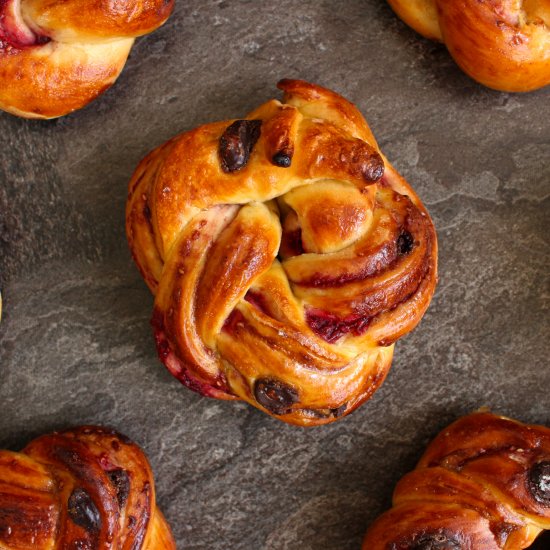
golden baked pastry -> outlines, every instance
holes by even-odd
[[[528,548],[543,530],[550,530],[550,428],[525,424],[486,412],[478,412],[462,418],[445,429],[431,442],[416,468],[400,480],[394,492],[392,509],[380,516],[370,528],[364,541],[363,550],[516,550]]]
[[[535,90],[550,83],[550,0],[388,0],[389,4],[403,21],[425,37],[443,42],[456,62],[469,76],[488,87],[503,91],[520,92]]]
[[[368,126],[354,105],[329,90],[299,80],[283,80],[278,85],[284,92],[284,101],[270,100],[241,120],[216,122],[179,135],[149,154],[139,165],[130,183],[127,207],[127,235],[135,261],[155,297],[153,321],[159,357],[182,383],[203,395],[225,399],[241,399],[286,422],[303,425],[325,424],[351,412],[381,385],[390,366],[394,342],[418,324],[431,299],[436,282],[437,240],[431,219],[413,190],[383,157]]]
[[[122,71],[135,38],[151,32],[164,23],[173,8],[173,0],[109,0],[91,2],[87,0],[1,0],[0,5],[0,108],[13,114],[28,118],[56,118],[83,107],[112,85]]]
[[[85,426],[40,437],[32,441],[21,453],[0,450],[0,548],[7,550],[96,550],[176,550],[169,526],[156,506],[153,475],[147,460],[140,448],[121,435],[111,430],[93,426]]]

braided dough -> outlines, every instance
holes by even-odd
[[[93,426],[86,426],[40,437],[34,440],[20,453],[0,450],[0,548],[7,550],[103,549],[108,550],[175,550],[176,546],[164,517],[156,507],[154,481],[150,466],[142,451],[125,437],[111,430]]]
[[[403,21],[425,37],[444,42],[455,61],[469,76],[488,87],[503,91],[520,92],[535,90],[550,83],[550,0],[388,0],[389,4]]]
[[[486,412],[480,412],[462,418],[441,432],[428,447],[417,468],[400,480],[394,492],[393,508],[378,518],[369,530],[364,541],[363,550],[517,550],[528,548],[542,531],[550,529],[550,429],[540,426],[528,425]]]
[[[0,108],[13,114],[29,118],[56,118],[83,107],[112,85],[122,71],[135,38],[151,32],[163,24],[171,12],[174,0],[105,0],[92,2],[88,0],[0,0]]]
[[[357,109],[338,94],[303,81],[283,80],[278,85],[285,93],[283,103],[271,99],[242,120],[211,123],[180,135],[150,153],[139,165],[130,183],[127,207],[127,237],[135,260],[156,299],[153,320],[159,357],[182,383],[203,395],[225,399],[241,399],[285,421],[302,425],[325,424],[352,411],[379,388],[390,366],[394,342],[420,322],[435,288],[437,245],[433,224],[416,194],[383,157],[367,124]]]

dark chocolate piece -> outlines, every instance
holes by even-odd
[[[283,168],[287,168],[291,166],[292,160],[292,155],[283,151],[281,151],[272,156],[272,160],[273,164],[279,167]]]
[[[239,170],[246,166],[253,148],[260,136],[262,120],[237,120],[228,127],[222,135],[219,142],[219,153],[221,162],[221,166],[224,172],[231,173]]]
[[[403,231],[399,236],[397,240],[397,250],[399,255],[405,255],[411,252],[414,247],[414,239],[411,233],[407,231]]]
[[[366,160],[362,170],[364,179],[369,183],[376,182],[381,179],[384,174],[385,167],[384,162],[381,156],[377,152],[373,152]]]
[[[88,492],[81,488],[75,488],[69,498],[68,503],[68,513],[73,522],[77,525],[85,529],[88,533],[96,534],[101,530],[101,518],[98,510],[96,506]]]
[[[263,378],[256,381],[254,387],[254,394],[258,403],[274,414],[279,415],[286,414],[289,412],[292,405],[298,402],[298,393],[295,389],[280,381],[273,379]]]
[[[529,489],[536,501],[546,506],[550,506],[550,461],[543,461],[533,465],[530,470],[528,477],[528,483]]]

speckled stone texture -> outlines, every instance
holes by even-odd
[[[422,39],[398,20],[382,0],[223,1],[179,0],[173,17],[161,30],[139,41],[119,82],[90,107],[55,122],[31,122],[0,113],[0,276],[4,297],[4,316],[0,326],[0,447],[16,449],[41,432],[83,423],[102,423],[115,427],[137,441],[148,453],[158,480],[158,498],[182,549],[357,550],[368,524],[389,505],[394,483],[415,464],[428,441],[450,421],[483,405],[525,421],[550,425],[549,248],[550,128],[550,88],[526,95],[503,94],[482,88],[459,71],[443,47]],[[147,152],[176,133],[210,121],[238,117],[277,94],[275,83],[282,77],[299,77],[330,87],[356,103],[365,114],[385,153],[417,189],[433,216],[440,238],[440,283],[432,305],[418,329],[397,344],[393,368],[382,389],[353,415],[332,425],[308,430],[287,426],[247,406],[202,398],[181,386],[157,360],[149,322],[153,301],[129,255],[124,232],[125,189],[133,169]]]

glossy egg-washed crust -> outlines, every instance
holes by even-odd
[[[425,37],[444,42],[456,62],[469,76],[488,87],[508,92],[523,92],[538,89],[550,83],[550,0],[387,0],[401,19]]]
[[[153,31],[167,19],[173,7],[173,0],[0,0],[0,108],[13,114],[29,118],[56,118],[83,107],[112,85],[122,71],[135,38]]]
[[[432,221],[414,191],[381,155],[369,127],[355,106],[335,93],[303,81],[283,80],[278,85],[284,92],[284,101],[270,100],[242,120],[211,123],[180,135],[150,153],[139,165],[130,183],[127,207],[127,237],[135,260],[155,297],[153,321],[159,357],[181,382],[203,395],[225,399],[241,399],[289,423],[304,425],[325,424],[351,412],[381,385],[390,367],[394,342],[418,324],[431,299],[436,282],[437,243]]]
[[[85,426],[43,436],[34,440],[20,453],[0,450],[0,548],[8,550],[175,550],[176,546],[169,528],[163,516],[156,506],[153,476],[148,461],[140,448],[123,436],[111,430],[93,426]]]
[[[431,442],[416,468],[400,480],[393,495],[393,508],[378,518],[369,530],[364,541],[363,550],[517,550],[528,548],[542,531],[550,529],[550,429],[542,426],[528,425],[486,412],[478,412],[462,418],[445,429]]]

